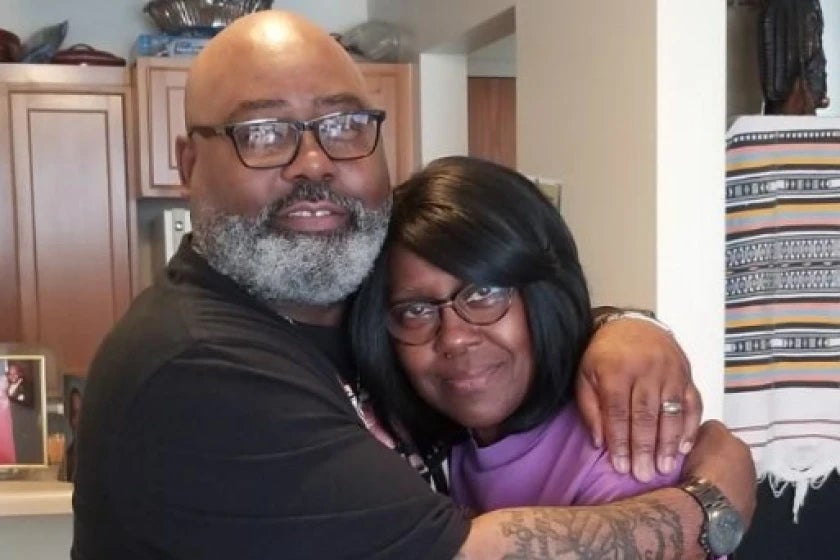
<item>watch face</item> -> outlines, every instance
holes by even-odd
[[[731,554],[736,549],[742,538],[744,533],[744,527],[740,517],[736,511],[727,507],[711,512],[708,523],[708,541],[709,547],[714,555],[718,556]]]

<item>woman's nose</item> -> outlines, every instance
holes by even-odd
[[[440,352],[447,354],[453,355],[464,352],[481,341],[480,327],[472,324],[461,317],[451,306],[440,308],[440,326],[435,341],[435,349]]]

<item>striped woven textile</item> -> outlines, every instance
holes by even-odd
[[[789,484],[794,486],[794,520],[804,502],[808,489],[819,487],[831,472],[840,468],[840,119],[813,117],[781,117],[755,116],[739,118],[728,131],[726,151],[726,353],[724,414],[727,425],[750,446],[760,475],[767,477],[778,496]]]

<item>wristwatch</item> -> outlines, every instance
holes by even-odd
[[[704,518],[699,537],[699,543],[706,553],[713,557],[718,557],[732,554],[740,543],[745,531],[744,521],[731,503],[717,487],[708,480],[694,477],[683,483],[679,486],[698,502],[704,513]]]

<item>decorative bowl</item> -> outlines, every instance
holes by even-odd
[[[104,66],[125,66],[127,62],[123,59],[105,51],[97,50],[86,44],[76,44],[68,48],[57,51],[50,61],[54,64],[79,65]]]
[[[143,9],[163,32],[174,35],[187,33],[212,34],[219,31],[239,17],[258,11],[270,9],[274,0],[150,0]]]
[[[0,62],[16,62],[22,49],[21,41],[17,35],[9,31],[0,28]]]

